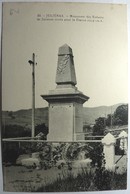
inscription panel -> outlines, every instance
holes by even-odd
[[[49,129],[48,140],[55,141],[72,141],[73,131],[73,104],[61,104],[59,105],[51,104],[49,108]]]

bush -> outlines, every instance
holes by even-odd
[[[10,142],[6,143],[7,142],[3,143],[2,152],[2,158],[3,162],[8,163],[8,162],[12,164],[15,164],[16,163],[16,159],[17,159],[20,153],[20,150],[18,148],[18,143],[16,142]]]
[[[100,143],[91,143],[90,145],[94,148],[90,150],[89,153],[89,157],[92,161],[92,166],[96,167],[94,166],[96,166],[100,168],[105,165],[105,162],[103,150],[103,145]]]
[[[30,137],[31,135],[31,130],[26,128],[26,130],[23,126],[17,125],[4,125],[6,126],[2,126],[2,138],[8,138],[23,137]]]

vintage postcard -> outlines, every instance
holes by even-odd
[[[116,190],[127,190],[127,183],[128,133],[128,51],[127,28],[127,6],[123,4],[73,3],[30,3],[3,3],[2,8],[2,100],[2,152],[3,186],[3,191],[14,192],[66,192]]]

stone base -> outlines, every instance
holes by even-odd
[[[62,104],[64,103],[59,103],[55,104],[51,103],[49,107],[49,133],[47,137],[47,140],[52,141],[73,141],[74,137],[73,138],[74,131],[73,133],[74,129],[73,122],[74,124],[74,119],[73,115],[74,109],[73,103],[68,103]]]
[[[44,95],[42,96],[45,100],[49,102],[49,133],[47,137],[47,140],[52,141],[74,141],[75,139],[74,134],[77,133],[81,133],[83,132],[83,103],[89,99],[90,98],[86,96],[77,90],[77,88],[72,86],[72,87],[64,89],[60,87],[54,90],[50,91],[48,95]],[[82,134],[79,140],[84,140],[84,138],[83,134]]]

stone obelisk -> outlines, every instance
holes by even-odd
[[[89,97],[84,95],[83,93],[79,91],[75,85],[77,84],[76,79],[74,64],[73,57],[73,53],[71,48],[66,44],[59,48],[58,57],[58,61],[56,75],[56,85],[57,83],[56,89],[48,91],[50,93],[46,95],[42,95],[43,99],[45,99],[49,104],[49,133],[47,137],[47,140],[54,141],[69,141],[82,140],[84,139],[83,130],[83,103],[87,101]]]

